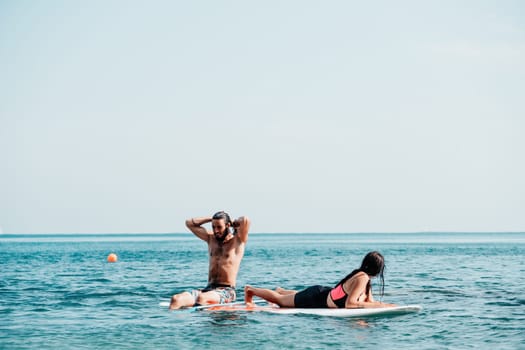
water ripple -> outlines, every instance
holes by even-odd
[[[416,315],[359,319],[339,319],[256,313],[171,312],[158,306],[159,300],[167,299],[175,292],[204,286],[207,282],[208,254],[201,242],[188,235],[186,239],[166,240],[159,242],[137,241],[125,242],[120,237],[118,241],[48,242],[2,242],[0,257],[2,268],[0,283],[0,343],[2,348],[87,348],[91,349],[124,348],[189,349],[193,348],[244,349],[394,348],[412,349],[521,348],[525,341],[523,333],[525,299],[523,299],[525,242],[491,242],[447,241],[441,236],[433,240],[417,241],[417,235],[410,235],[410,242],[388,235],[367,236],[367,241],[353,235],[315,235],[299,241],[298,235],[255,236],[250,239],[238,278],[238,285],[251,284],[272,288],[279,286],[297,290],[313,284],[334,284],[359,263],[365,253],[371,250],[381,250],[387,261],[385,295],[383,300],[400,304],[421,304],[425,308]],[[105,259],[109,251],[118,251],[119,263],[107,264]],[[377,280],[373,280],[373,289],[377,292]],[[501,269],[515,273],[502,274]],[[239,299],[244,295],[240,287]]]

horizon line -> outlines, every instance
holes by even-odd
[[[267,232],[251,232],[250,234],[262,235],[267,234],[346,234],[427,234],[440,233],[463,234],[486,233],[525,233],[525,230],[507,231],[492,231],[494,230],[486,231],[438,231],[440,230],[433,231],[423,230],[421,231],[364,231],[344,232],[340,231],[336,232],[302,232],[298,231],[294,232],[285,232],[281,231]],[[53,232],[27,233],[6,232],[0,233],[0,236],[7,235],[159,235],[192,234],[188,232],[183,232],[80,232]]]

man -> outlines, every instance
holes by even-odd
[[[193,306],[197,304],[202,305],[218,303],[226,303],[234,301],[236,297],[235,289],[236,279],[247,241],[250,224],[250,220],[245,216],[240,217],[232,222],[229,215],[222,211],[214,213],[213,217],[205,217],[191,218],[186,221],[186,225],[191,232],[208,244],[209,260],[209,264],[208,285],[202,290],[194,290],[187,292],[183,292],[172,296],[170,304],[170,310]],[[201,226],[211,221],[212,226],[212,231],[208,230]]]

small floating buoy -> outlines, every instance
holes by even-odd
[[[113,263],[117,262],[118,258],[116,254],[114,253],[110,253],[107,258],[107,262]]]

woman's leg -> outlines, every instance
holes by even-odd
[[[274,290],[278,293],[282,295],[291,294],[295,294],[298,292],[294,290],[289,290],[281,288],[282,287],[278,287]]]
[[[266,300],[266,301],[277,304],[281,307],[294,307],[294,301],[295,293],[284,294],[284,295],[272,290],[268,289],[258,288],[246,285],[244,291],[245,289],[245,300],[246,304],[253,304],[253,296],[256,296]]]

